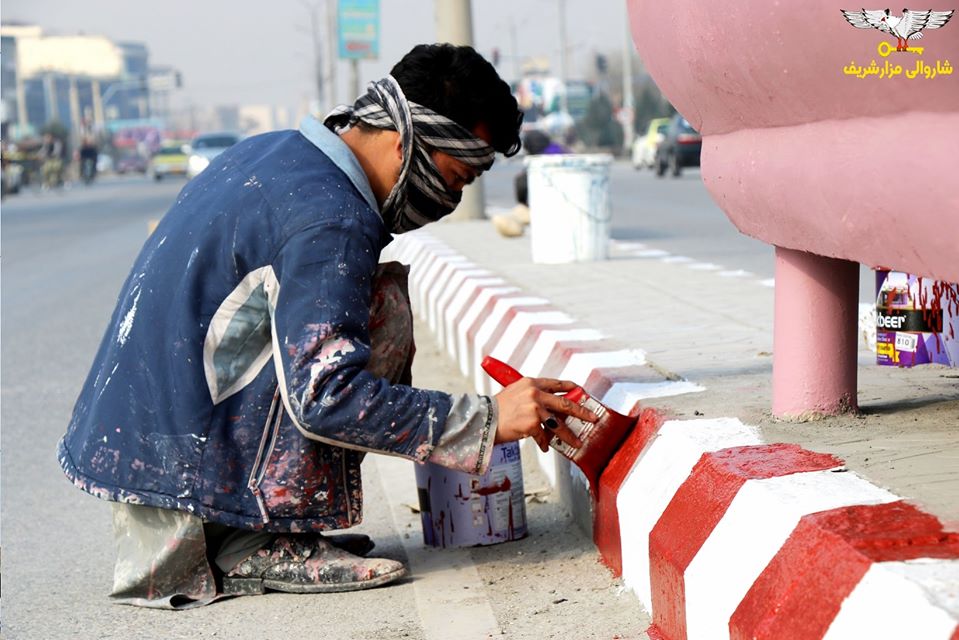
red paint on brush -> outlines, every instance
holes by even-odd
[[[608,462],[635,424],[637,418],[623,415],[611,410],[593,398],[580,386],[566,393],[564,397],[598,415],[600,419],[594,423],[567,416],[565,423],[584,444],[578,449],[567,445],[554,435],[550,441],[550,446],[579,466],[588,480],[591,492],[596,497],[599,476],[605,468]],[[517,381],[523,376],[508,364],[486,355],[482,362],[482,367],[492,378],[505,387]]]
[[[630,413],[631,416],[638,412],[638,419],[635,427],[619,447],[600,477],[597,495],[593,510],[593,532],[594,542],[601,555],[601,560],[617,577],[622,575],[622,549],[617,502],[617,498],[620,488],[641,454],[665,420],[661,413],[652,408],[640,409],[638,403]]]
[[[772,444],[730,448],[703,454],[684,483],[680,486],[650,534],[649,542],[653,621],[665,635],[673,640],[684,640],[686,636],[685,590],[684,575],[686,569],[721,519],[741,487],[748,479],[764,479],[796,473],[830,469],[841,465],[843,461],[831,455],[812,452],[792,444]]]
[[[874,562],[914,560],[920,558],[959,559],[959,533],[943,531],[942,522],[906,502],[898,501],[892,503],[850,506],[804,516],[790,536],[751,587],[730,619],[730,632],[732,640],[795,640],[820,637],[825,634],[846,599]]]

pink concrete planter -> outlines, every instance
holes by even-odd
[[[669,100],[703,134],[702,177],[711,195],[741,232],[793,253],[777,252],[777,285],[776,352],[807,344],[812,352],[798,363],[779,356],[774,375],[774,413],[786,417],[855,409],[855,377],[847,374],[855,364],[855,346],[837,353],[810,341],[800,317],[826,296],[840,310],[857,303],[847,267],[837,272],[835,289],[821,279],[837,262],[819,264],[817,256],[892,268],[952,282],[959,281],[959,192],[955,185],[959,154],[959,74],[907,77],[917,64],[959,63],[959,18],[909,44],[925,48],[922,54],[895,51],[895,37],[873,29],[857,29],[848,24],[833,1],[813,0],[801,4],[773,2],[708,3],[700,0],[628,0],[633,39],[649,71]],[[810,380],[800,383],[801,397],[777,381],[814,376],[816,371],[801,370],[809,360],[835,364],[839,371],[828,385]],[[872,64],[903,67],[894,77],[848,75],[843,68]],[[837,319],[818,328],[822,334],[848,334],[849,314],[839,313]],[[883,57],[877,47],[891,41],[893,50]],[[846,340],[827,338],[827,346]],[[781,295],[792,303],[779,305]],[[810,397],[809,388],[821,389]]]

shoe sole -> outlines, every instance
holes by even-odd
[[[395,571],[370,579],[351,583],[329,584],[293,584],[277,580],[253,578],[223,577],[223,595],[259,595],[264,593],[268,590],[289,593],[326,593],[355,591],[373,588],[385,585],[405,576],[407,572],[406,566]]]

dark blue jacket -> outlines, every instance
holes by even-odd
[[[184,189],[143,248],[127,280],[58,452],[62,469],[75,484],[100,498],[189,511],[207,520],[238,527],[294,531],[346,527],[361,520],[360,462],[363,450],[378,451],[425,461],[441,434],[452,400],[448,394],[391,384],[364,371],[369,357],[368,324],[372,278],[382,249],[390,240],[357,160],[338,137],[324,129],[309,136],[290,130],[246,139],[218,157]]]

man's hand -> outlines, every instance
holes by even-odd
[[[498,406],[499,418],[495,440],[496,443],[515,441],[528,436],[535,440],[542,451],[548,451],[549,441],[554,434],[564,442],[578,449],[583,444],[564,423],[552,416],[572,416],[592,422],[598,421],[598,416],[567,399],[553,394],[570,391],[578,386],[573,382],[547,378],[522,378],[501,391],[495,398]],[[545,429],[542,424],[548,420],[558,423],[555,429]]]

